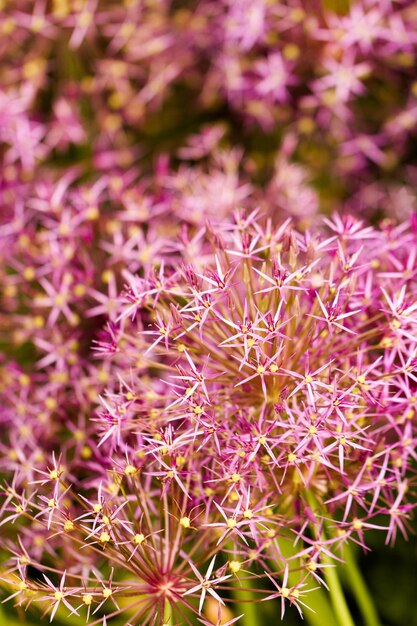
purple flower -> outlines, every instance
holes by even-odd
[[[20,605],[33,598],[48,599],[52,614],[64,598],[74,612],[100,613],[104,619],[124,612],[130,619],[153,620],[162,625],[168,610],[179,620],[185,609],[202,614],[207,593],[221,606],[226,602],[223,591],[233,589],[233,579],[242,569],[246,580],[262,577],[273,582],[276,592],[254,592],[261,599],[281,597],[283,612],[288,602],[300,611],[308,602],[307,585],[312,578],[318,583],[330,560],[343,558],[342,546],[351,540],[366,549],[368,531],[380,530],[391,543],[399,532],[406,536],[414,503],[410,498],[411,466],[415,458],[415,414],[417,380],[413,373],[416,343],[415,234],[408,223],[375,229],[354,218],[335,216],[313,231],[299,232],[287,221],[275,228],[255,211],[249,215],[237,212],[232,220],[202,230],[194,244],[199,253],[190,258],[188,238],[177,244],[174,260],[148,260],[139,273],[125,271],[126,287],[119,298],[111,297],[110,349],[104,336],[98,344],[102,364],[92,364],[90,357],[40,362],[38,377],[48,375],[62,398],[70,401],[61,421],[59,438],[49,435],[48,448],[54,450],[58,441],[65,441],[63,455],[33,459],[34,471],[23,464],[21,450],[27,456],[61,407],[51,401],[50,392],[24,373],[18,380],[20,411],[35,425],[39,413],[29,413],[33,401],[44,403],[45,424],[33,428],[31,437],[18,441],[13,434],[18,425],[8,426],[16,449],[13,482],[5,488],[2,526],[10,524],[33,565],[46,574],[60,562],[62,588],[46,598],[42,585],[27,579],[24,561],[15,597]],[[33,538],[45,530],[50,532],[52,552],[32,549]],[[296,586],[287,583],[296,557],[301,578]],[[90,417],[74,428],[70,407]],[[293,556],[285,557],[282,548],[288,540],[296,546]],[[104,582],[107,562],[113,569],[111,585]],[[69,324],[65,316],[57,318],[57,325]],[[98,399],[101,406],[90,419]],[[104,598],[101,587],[112,591]],[[40,332],[51,333],[48,324]]]

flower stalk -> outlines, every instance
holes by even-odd
[[[344,565],[343,563],[344,573],[344,579],[349,587],[356,601],[362,616],[363,622],[367,626],[381,626],[377,611],[371,595],[359,568],[355,556],[355,552],[350,545],[346,544],[343,549]]]
[[[325,556],[322,561],[330,565],[325,571],[325,577],[329,590],[329,592],[333,609],[335,615],[339,626],[355,626],[355,623],[350,612],[337,571],[338,567],[331,563],[329,559]]]

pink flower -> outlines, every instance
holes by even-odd
[[[11,432],[31,424],[25,438],[11,435],[14,478],[5,485],[1,526],[14,529],[31,561],[45,576],[59,561],[62,581],[48,594],[22,570],[21,586],[13,596],[20,605],[34,596],[47,602],[52,615],[64,599],[72,612],[85,612],[88,618],[100,610],[106,619],[124,613],[162,624],[168,609],[178,619],[185,608],[200,616],[208,593],[221,607],[235,575],[244,570],[245,579],[264,577],[276,590],[253,591],[259,600],[280,597],[283,613],[287,605],[308,606],[307,584],[313,579],[320,584],[331,559],[343,559],[343,547],[349,540],[366,549],[368,532],[384,532],[388,543],[408,531],[408,518],[415,505],[409,494],[410,469],[415,460],[415,417],[417,379],[414,373],[416,340],[416,237],[410,223],[383,223],[378,230],[353,217],[336,215],[314,230],[299,233],[288,220],[276,227],[255,210],[202,229],[191,239],[183,233],[173,248],[173,259],[146,260],[138,271],[122,270],[126,286],[118,298],[109,295],[111,322],[96,344],[102,364],[91,363],[92,353],[68,359],[69,346],[61,344],[67,357],[60,360],[40,359],[37,378],[20,372],[11,385],[20,391],[8,400],[27,421],[16,424],[5,411],[3,418]],[[62,454],[36,456],[40,441],[51,451],[63,440]],[[32,547],[35,533],[52,535],[48,547]],[[37,349],[49,350],[50,327],[44,325]],[[119,252],[127,267],[132,267],[130,244]],[[283,542],[294,538],[294,555],[284,557]],[[297,558],[300,583],[288,583]],[[104,583],[108,563],[113,571],[111,584]],[[57,327],[70,324],[64,314],[56,318]],[[31,469],[24,466],[23,457],[31,455]],[[76,426],[70,412],[81,414]],[[77,333],[84,329],[80,316]],[[62,422],[54,422],[55,411]]]

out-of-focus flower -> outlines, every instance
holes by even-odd
[[[0,189],[3,204],[9,212],[15,200],[32,195],[32,183],[54,174],[57,181],[68,164],[79,166],[78,176],[95,180],[98,171],[123,174],[133,166],[142,177],[162,154],[179,155],[180,160],[212,160],[218,168],[218,155],[244,150],[233,180],[220,178],[208,190],[200,171],[214,173],[204,162],[195,182],[191,173],[172,158],[171,185],[177,189],[184,179],[192,198],[194,184],[198,195],[217,194],[216,184],[230,190],[254,188],[260,205],[268,206],[263,193],[264,184],[272,178],[275,164],[285,155],[291,166],[307,170],[307,185],[318,198],[318,209],[342,211],[347,196],[360,194],[369,184],[385,186],[385,181],[406,184],[412,194],[412,184],[404,179],[403,168],[416,162],[410,139],[415,133],[416,81],[413,59],[416,53],[417,16],[413,5],[356,1],[337,11],[327,6],[309,8],[297,0],[291,3],[218,0],[205,0],[192,9],[167,3],[117,2],[38,2],[33,5],[25,0],[12,0],[0,8],[1,33],[0,58],[2,65],[0,109],[0,135],[4,164]],[[296,132],[298,142],[290,155],[285,151],[285,140]],[[372,215],[378,212],[377,206],[354,206]]]

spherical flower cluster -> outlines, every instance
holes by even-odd
[[[414,219],[397,226],[387,220],[375,229],[350,216],[325,219],[321,226],[302,232],[287,220],[278,224],[254,210],[202,226],[177,227],[143,257],[143,231],[131,229],[128,246],[122,237],[110,247],[114,268],[107,268],[109,243],[101,243],[105,289],[76,289],[89,277],[88,247],[33,271],[18,307],[17,294],[8,294],[7,306],[21,310],[10,330],[35,367],[26,371],[13,364],[4,366],[2,422],[9,435],[3,446],[5,479],[0,525],[7,531],[7,572],[2,578],[11,589],[9,597],[22,608],[37,603],[53,618],[57,613],[83,615],[92,623],[105,624],[120,614],[131,624],[233,623],[239,615],[225,617],[228,602],[239,602],[239,614],[251,612],[244,593],[260,601],[279,598],[283,614],[288,604],[307,612],[311,589],[329,580],[336,559],[342,559],[353,541],[366,550],[368,530],[379,529],[392,544],[399,533],[406,536],[413,500],[416,433],[417,228]],[[27,241],[28,254],[41,238],[47,251],[57,230],[52,214],[45,212],[43,225]],[[65,236],[93,241],[101,225],[84,217]],[[31,266],[15,266],[10,274],[11,286]]]

